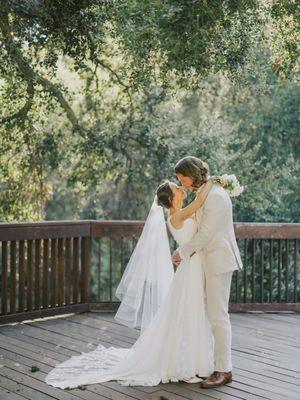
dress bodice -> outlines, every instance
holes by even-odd
[[[167,221],[168,226],[171,233],[178,245],[181,246],[188,242],[194,235],[197,231],[197,224],[195,219],[194,218],[190,218],[186,219],[183,223],[183,226],[179,229],[174,228],[171,223],[170,220],[170,216],[168,216]]]

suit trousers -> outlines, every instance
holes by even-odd
[[[220,274],[208,277],[205,275],[204,283],[205,287],[206,303],[207,312],[214,339],[214,352],[215,370],[218,371],[227,372],[232,370],[231,350],[232,338],[232,333],[230,320],[228,311],[231,283],[233,271],[229,271]]]

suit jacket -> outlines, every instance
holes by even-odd
[[[223,273],[228,271],[241,270],[243,266],[236,240],[234,230],[232,214],[232,203],[230,197],[223,187],[218,184],[214,184],[211,189],[202,207],[197,210],[195,214],[195,218],[198,226],[198,231],[189,242],[179,247],[178,250],[182,259],[188,258],[196,251],[201,252],[201,258],[203,262],[203,268],[206,276],[211,276]]]

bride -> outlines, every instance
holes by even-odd
[[[91,384],[114,380],[118,381],[121,385],[154,386],[163,383],[181,381],[193,383],[202,381],[197,376],[202,378],[210,375],[214,370],[213,347],[213,338],[205,307],[204,284],[204,277],[199,253],[195,253],[189,260],[182,261],[175,273],[172,268],[172,278],[169,285],[164,288],[165,292],[160,305],[156,307],[156,311],[147,319],[147,323],[139,324],[142,328],[140,336],[131,348],[104,347],[100,343],[94,351],[75,356],[55,366],[46,377],[45,382],[50,385],[62,388],[74,388],[81,384]],[[169,210],[167,222],[170,231],[179,246],[189,241],[196,232],[197,228],[193,215],[198,208],[202,206],[213,184],[210,179],[198,189],[196,199],[186,207],[182,208],[183,200],[187,197],[184,189],[173,182],[167,181],[159,186],[151,210],[159,208],[163,216],[162,206]],[[123,277],[130,277],[125,270],[122,280],[123,285],[118,286],[119,291],[124,296],[119,309],[126,303],[126,287]],[[161,242],[159,232],[147,236],[147,243],[155,237],[160,239],[156,241],[158,247]],[[119,321],[129,313],[129,307],[125,308],[124,312],[120,312]],[[130,306],[135,305],[135,299],[130,298]],[[166,229],[164,220],[159,229]],[[142,235],[145,231],[146,225],[151,225],[147,219]],[[127,282],[127,290],[131,284]],[[166,265],[160,265],[161,270]],[[138,275],[139,270],[134,276]]]

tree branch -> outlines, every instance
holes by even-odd
[[[7,51],[14,61],[19,72],[28,83],[28,85],[32,85],[34,88],[34,83],[38,83],[42,85],[44,89],[53,95],[59,103],[65,112],[74,129],[78,130],[81,135],[85,137],[86,135],[85,130],[81,127],[75,114],[72,108],[66,100],[58,86],[47,79],[32,69],[29,64],[13,41],[13,36],[10,28],[8,15],[7,11],[0,10],[0,28],[4,37],[5,43],[7,47]],[[27,103],[26,109],[29,105]],[[18,111],[22,113],[22,110]]]
[[[3,124],[9,123],[14,120],[19,120],[24,121],[24,120],[27,116],[33,104],[34,90],[34,86],[32,82],[28,82],[27,87],[27,93],[28,95],[27,100],[25,104],[20,110],[13,114],[9,116],[5,117],[0,120],[0,123]]]
[[[130,88],[129,86],[125,84],[117,73],[107,64],[102,60],[101,61],[98,57],[94,57],[94,61],[96,65],[100,65],[104,68],[108,70],[115,78],[117,82],[127,90],[131,89]]]

